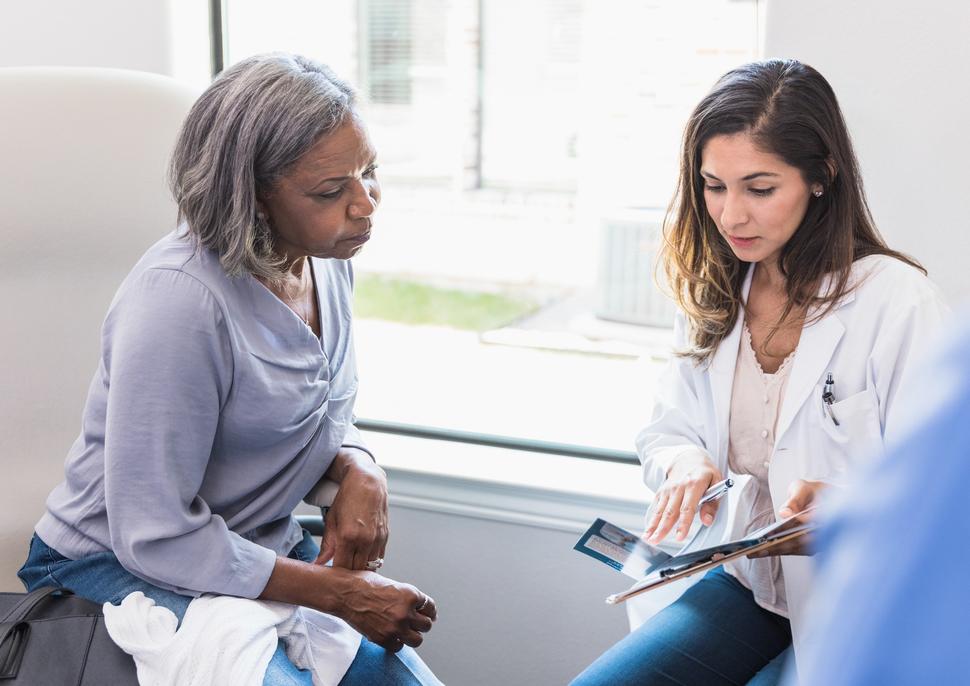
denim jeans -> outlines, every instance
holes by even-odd
[[[606,652],[572,682],[572,686],[690,686],[743,685],[772,686],[780,682],[787,657],[791,652],[791,628],[788,620],[757,605],[751,592],[720,567],[709,572],[674,602]]]
[[[30,543],[28,559],[17,574],[28,591],[48,585],[68,588],[80,596],[101,604],[108,601],[116,605],[131,592],[141,591],[158,605],[168,608],[181,620],[192,598],[159,588],[133,575],[121,566],[113,553],[99,553],[76,560],[66,558],[34,535]],[[340,686],[442,686],[414,650],[406,646],[395,655],[363,638],[357,654],[348,671],[340,682]],[[292,665],[280,643],[269,664],[263,682],[264,686],[312,686],[311,674]],[[314,561],[320,549],[305,531],[303,540],[294,547],[289,557],[305,561]]]

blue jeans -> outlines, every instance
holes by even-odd
[[[606,652],[572,682],[572,686],[645,686],[649,685],[712,686],[723,684],[769,686],[780,683],[786,659],[791,651],[791,628],[788,620],[757,605],[751,592],[720,567],[709,572],[674,602]]]
[[[192,598],[159,588],[133,575],[121,566],[114,554],[108,552],[95,554],[75,561],[66,558],[34,535],[31,541],[27,560],[18,574],[28,591],[47,585],[65,587],[94,602],[119,604],[130,592],[141,591],[158,605],[168,608],[181,620]],[[397,653],[391,653],[363,638],[358,652],[339,686],[442,686],[413,649],[406,646]],[[280,643],[269,664],[263,682],[264,686],[313,686],[310,673],[293,666]],[[320,549],[305,531],[303,540],[294,547],[289,557],[305,561],[314,561]]]

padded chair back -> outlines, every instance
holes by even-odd
[[[25,558],[29,538],[50,490],[62,479],[64,458],[80,430],[81,413],[90,381],[98,365],[100,327],[114,291],[146,248],[175,227],[176,209],[166,185],[166,165],[179,127],[199,91],[163,76],[124,70],[38,67],[34,68],[0,68],[0,292],[3,328],[0,334],[0,590],[22,590],[15,573]]]

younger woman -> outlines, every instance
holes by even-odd
[[[644,537],[655,544],[671,533],[684,540],[706,488],[731,474],[741,490],[735,513],[715,501],[700,508],[702,543],[716,544],[802,510],[857,463],[879,453],[886,438],[899,427],[898,404],[921,346],[939,327],[945,311],[939,295],[917,262],[887,247],[874,226],[845,123],[832,88],[815,69],[793,60],[774,60],[746,65],[725,74],[696,108],[686,126],[677,201],[666,230],[665,269],[681,310],[675,326],[677,352],[662,382],[651,420],[636,441],[647,484],[656,493]],[[810,583],[810,560],[800,545],[791,545],[768,556],[732,562],[705,575],[677,600],[607,652],[575,680],[574,684],[775,684],[798,625]]]

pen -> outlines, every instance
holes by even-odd
[[[733,479],[727,478],[711,486],[703,495],[698,504],[699,506],[722,497],[733,485]]]
[[[823,393],[822,398],[823,402],[823,406],[829,416],[833,422],[835,426],[840,426],[840,423],[835,416],[831,407],[834,402],[834,394],[833,390],[834,386],[834,381],[832,373],[828,372],[823,388]]]

